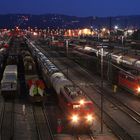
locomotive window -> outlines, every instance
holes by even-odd
[[[80,107],[80,105],[73,105],[73,109],[79,109]]]

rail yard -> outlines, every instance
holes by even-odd
[[[127,51],[129,50],[119,47],[105,47],[110,45],[108,44],[100,44],[100,42],[91,41],[86,38],[82,39],[76,38],[72,38],[56,36],[48,36],[44,38],[39,36],[35,36],[30,32],[20,31],[11,31],[11,36],[5,40],[3,39],[6,45],[2,45],[0,49],[0,70],[1,74],[0,99],[0,134],[1,140],[71,140],[75,139],[80,140],[120,140],[140,140],[140,82],[139,73],[140,63],[139,50],[137,50],[137,56],[135,50]]]

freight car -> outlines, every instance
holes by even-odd
[[[17,65],[18,63],[18,55],[13,55],[15,54],[11,55],[13,54],[9,55],[8,56],[6,63],[8,65]]]
[[[25,50],[27,51],[22,51],[22,57],[24,66],[25,78],[28,95],[28,98],[30,102],[34,103],[35,102],[45,102],[45,101],[47,97],[46,93],[45,92],[45,85],[43,81],[43,80],[40,79],[38,74],[37,71],[36,64],[29,51]]]
[[[17,73],[18,75],[17,69],[17,65],[7,65],[4,71],[2,80],[1,81],[1,94],[5,97],[15,97],[17,95],[18,91],[18,82]]]

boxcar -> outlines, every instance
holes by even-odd
[[[18,87],[17,70],[17,65],[7,65],[4,71],[2,80],[1,81],[1,92],[4,97],[12,97],[10,96],[15,97],[13,96],[17,95]]]

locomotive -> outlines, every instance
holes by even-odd
[[[134,76],[132,73],[128,73],[121,71],[119,73],[119,77],[118,84],[122,87],[129,91],[131,93],[138,96],[140,95],[140,76],[135,74]]]
[[[78,125],[88,126],[92,125],[93,119],[94,121],[94,116],[93,111],[94,113],[93,105],[92,101],[87,98],[79,88],[79,87],[71,85],[66,85],[65,87],[60,90],[60,94],[58,95],[59,99],[59,105],[65,112],[67,120],[69,121],[71,125],[75,125],[80,126]]]
[[[40,51],[33,43],[27,40],[28,42],[29,47],[32,52],[33,56],[36,57],[37,61],[41,68],[43,75],[44,81],[47,82],[49,81],[51,86],[53,86],[53,87],[57,94],[58,98],[58,103],[65,115],[66,120],[71,124],[73,125],[77,125],[77,126],[82,124],[90,127],[94,119],[94,115],[93,102],[82,92],[80,88],[74,85],[71,81],[67,79],[63,73],[49,60],[48,57],[41,52]]]

